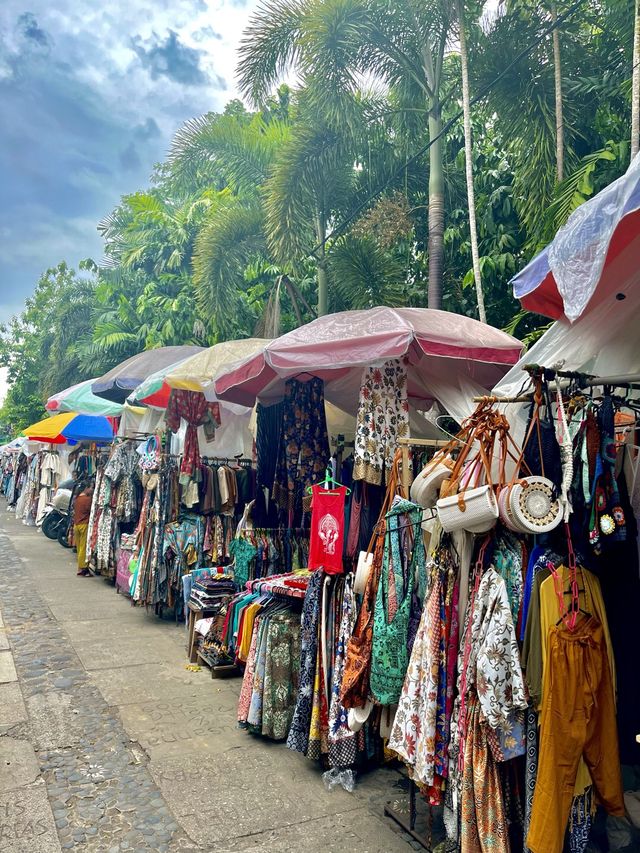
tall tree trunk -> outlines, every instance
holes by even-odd
[[[631,126],[631,160],[635,157],[638,152],[640,145],[640,0],[636,0],[635,7],[634,34],[634,42],[632,66],[632,103]]]
[[[326,226],[324,216],[320,211],[316,215],[316,235],[318,243],[321,244],[320,254],[317,260],[317,288],[318,304],[317,313],[318,317],[326,315],[328,310],[328,278],[326,262],[326,250],[325,246],[326,232]]]
[[[444,220],[444,195],[443,150],[442,139],[438,139],[429,147],[429,164],[430,172],[429,176],[428,223],[429,234],[428,245],[429,258],[428,271],[428,307],[438,309],[442,307]],[[429,130],[430,140],[434,140],[442,131],[441,105],[437,102],[431,105],[429,112]]]
[[[474,186],[473,177],[472,140],[470,97],[468,63],[468,59],[464,18],[464,7],[463,0],[458,0],[457,4],[458,10],[462,82],[464,125],[465,164],[469,217],[470,238],[473,270],[476,292],[479,318],[481,322],[486,323],[486,314],[482,284],[478,244]]]
[[[556,135],[556,158],[557,180],[559,182],[563,181],[564,169],[564,129],[563,110],[562,87],[562,71],[560,45],[560,37],[558,29],[554,28],[552,33],[555,91],[555,113]],[[557,7],[555,3],[552,3],[551,10],[552,23],[555,24],[557,20]]]

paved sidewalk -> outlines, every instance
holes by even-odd
[[[398,772],[383,769],[361,778],[354,793],[324,790],[318,766],[283,747],[239,730],[234,722],[240,679],[212,681],[207,671],[186,672],[185,630],[132,605],[101,578],[75,578],[74,554],[17,521],[0,499],[0,852],[5,853],[41,853],[77,848],[88,853],[130,851],[206,851],[210,853],[287,853],[305,850],[311,853],[400,853],[413,849],[383,816],[385,800],[401,794]]]

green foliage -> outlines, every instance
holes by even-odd
[[[391,10],[386,0],[270,0],[253,16],[240,48],[238,80],[254,111],[235,99],[221,112],[191,119],[177,132],[167,160],[154,168],[149,187],[130,192],[98,227],[106,243],[102,267],[84,262],[77,273],[62,263],[44,273],[23,312],[1,331],[0,362],[9,368],[10,391],[0,416],[0,425],[17,429],[42,416],[45,397],[82,379],[97,375],[141,349],[188,343],[207,345],[223,339],[288,330],[314,318],[321,280],[327,282],[329,310],[363,308],[378,304],[424,306],[430,266],[428,228],[430,178],[441,176],[444,189],[443,308],[476,317],[461,122],[448,128],[439,155],[428,149],[428,117],[440,112],[445,123],[461,110],[460,69],[454,5],[436,0],[400,0]],[[624,172],[628,164],[633,1],[589,2],[560,27],[565,145],[565,180],[556,184],[554,69],[551,39],[542,33],[550,22],[549,5],[526,0],[504,0],[489,14],[469,0],[465,5],[472,96],[489,83],[490,89],[472,111],[473,169],[482,282],[489,322],[532,342],[546,327],[546,321],[520,310],[507,284],[579,206]],[[534,48],[512,68],[513,55],[527,44]],[[298,87],[281,84],[294,70]]]
[[[396,254],[384,251],[377,242],[370,237],[348,236],[339,240],[331,252],[329,266],[334,284],[331,306],[333,310],[362,309],[383,305],[398,307],[407,304],[406,292],[403,286],[406,274],[403,259]]]
[[[93,304],[96,288],[96,266],[89,260],[80,263],[80,274],[61,262],[55,267],[48,269],[41,277],[32,296],[27,301],[24,311],[2,328],[0,339],[0,364],[8,368],[9,391],[0,413],[0,424],[13,435],[45,415],[44,404],[51,394],[91,376],[91,365],[83,358],[83,343],[91,334],[93,326]]]

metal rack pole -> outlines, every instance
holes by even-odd
[[[388,804],[384,809],[384,814],[397,824],[427,851],[431,851],[432,846],[431,829],[431,820],[429,820],[428,833],[428,837],[424,837],[416,831],[417,813],[417,807],[416,803],[417,793],[417,787],[414,782],[410,779],[409,794],[409,817],[408,821],[395,811]]]

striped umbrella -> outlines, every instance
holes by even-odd
[[[45,407],[51,413],[72,412],[81,414],[109,416],[119,416],[122,411],[122,405],[96,396],[90,388],[95,379],[90,379],[72,386],[48,398]]]

